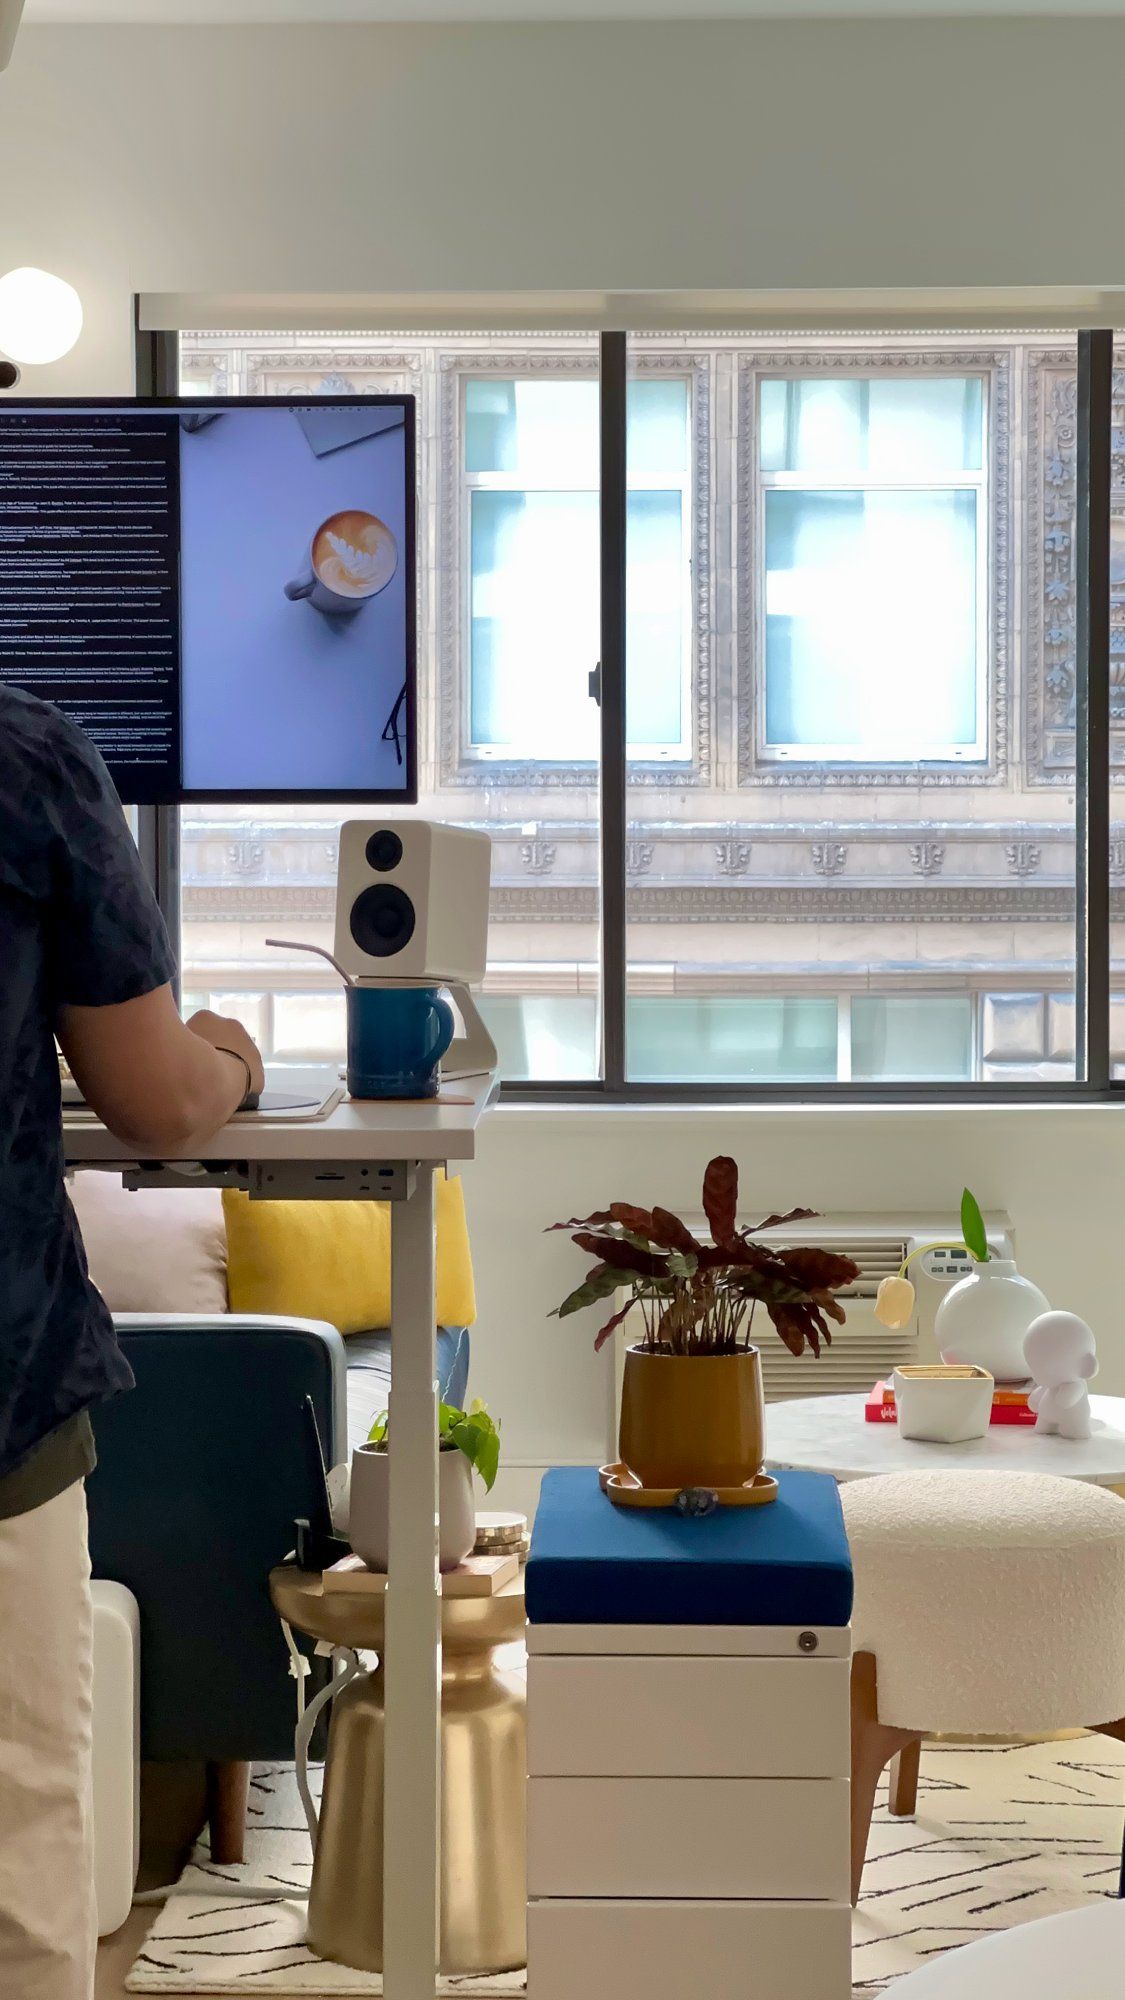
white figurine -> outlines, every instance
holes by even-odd
[[[1024,1340],[1024,1358],[1035,1385],[1029,1399],[1030,1408],[1037,1413],[1037,1429],[1073,1440],[1087,1440],[1092,1432],[1087,1384],[1097,1373],[1095,1340],[1090,1326],[1072,1312],[1048,1311],[1032,1321]]]

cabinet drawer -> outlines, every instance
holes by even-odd
[[[532,1897],[735,1898],[846,1902],[849,1888],[849,1787],[844,1779],[535,1778],[530,1781],[528,1800],[528,1891]]]
[[[850,1664],[847,1659],[543,1656],[528,1660],[529,1770],[535,1776],[742,1777],[848,1777],[850,1755]]]
[[[573,1901],[531,1902],[528,1914],[528,2000],[662,2000],[803,2000],[851,2000],[851,1913],[849,1905],[675,1901]]]

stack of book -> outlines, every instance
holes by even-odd
[[[1034,1426],[1037,1417],[1028,1405],[1032,1384],[1029,1380],[1023,1384],[996,1385],[993,1395],[990,1420],[991,1425],[1017,1425]],[[897,1419],[893,1385],[886,1381],[877,1381],[868,1397],[865,1407],[865,1421],[872,1423],[894,1423]]]

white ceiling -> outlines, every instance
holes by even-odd
[[[559,21],[787,18],[989,16],[1113,16],[1125,14],[1125,0],[24,0],[26,22],[96,22],[188,24],[249,23]]]

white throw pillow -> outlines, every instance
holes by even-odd
[[[112,1312],[191,1312],[210,1315],[228,1311],[226,1277],[226,1234],[220,1194],[215,1189],[125,1190],[119,1176],[95,1170],[75,1173],[68,1189],[79,1223],[93,1280]]]

